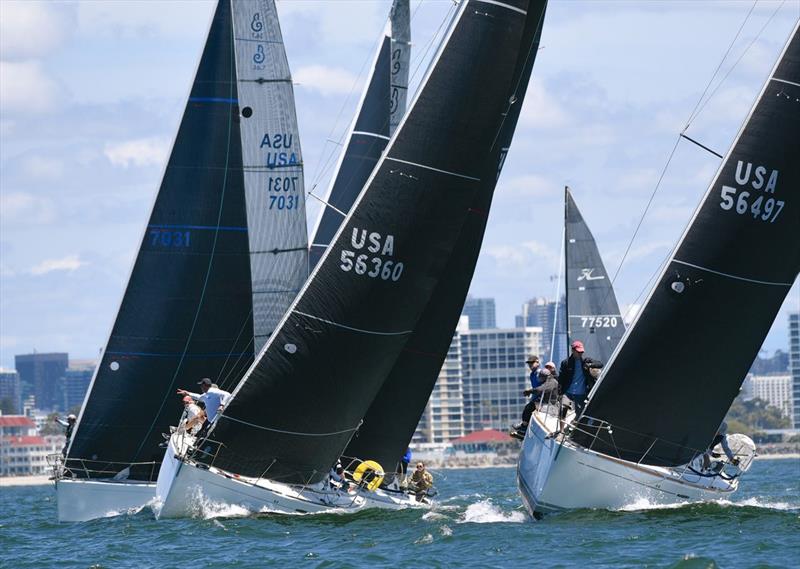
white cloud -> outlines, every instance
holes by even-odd
[[[55,218],[55,206],[51,200],[23,192],[0,194],[0,219],[4,225],[19,225],[46,224],[52,222]]]
[[[195,30],[206,30],[215,7],[216,3],[209,0],[186,2],[144,2],[140,0],[116,0],[80,2],[78,9],[78,26],[81,32],[93,36],[120,38],[150,38],[158,36],[172,38],[192,37]]]
[[[106,144],[104,151],[105,155],[113,165],[127,168],[132,165],[140,167],[164,164],[171,146],[167,139],[160,137],[150,137],[122,142]]]
[[[349,71],[344,69],[338,68],[327,67],[319,65],[314,65],[298,68],[294,73],[294,79],[300,88],[308,89],[317,91],[323,95],[346,95],[352,92],[359,92],[360,88],[359,84],[361,80]]]
[[[22,1],[4,0],[0,4],[0,52],[5,60],[15,60],[45,57],[54,53],[57,49],[73,31],[76,13],[75,5],[62,3],[27,0]]]
[[[528,267],[535,262],[546,267],[557,267],[559,263],[558,253],[543,243],[536,241],[527,241],[516,245],[498,245],[485,247],[485,251],[488,256],[493,259],[499,268],[504,269],[522,269]]]
[[[31,274],[39,276],[55,271],[68,271],[73,272],[83,266],[88,265],[88,262],[80,260],[79,255],[69,255],[59,259],[51,259],[45,260],[30,269]]]
[[[59,180],[64,174],[65,166],[62,160],[49,158],[41,156],[28,156],[22,160],[22,168],[28,178],[34,178],[46,180]]]
[[[40,63],[35,61],[18,62],[0,61],[0,106],[4,112],[14,111],[27,113],[48,111],[54,108],[59,97],[63,97],[63,88],[44,71]]]
[[[533,81],[530,85],[526,95],[520,119],[523,126],[529,126],[534,128],[551,129],[564,127],[572,122],[570,115],[552,95],[542,86],[542,82]]]
[[[542,176],[534,175],[524,175],[510,178],[504,181],[501,177],[498,189],[498,193],[502,193],[506,195],[518,197],[543,198],[549,198],[557,195],[559,187]]]

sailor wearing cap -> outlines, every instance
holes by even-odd
[[[561,362],[558,378],[561,391],[572,401],[575,409],[576,415],[580,415],[585,405],[586,396],[595,383],[597,372],[592,373],[592,368],[599,369],[602,364],[585,356],[583,342],[576,340],[571,343],[571,356]]]
[[[231,395],[230,393],[221,389],[214,384],[210,378],[203,378],[198,383],[200,386],[202,393],[195,393],[180,389],[176,390],[178,395],[187,396],[191,397],[194,401],[202,401],[205,405],[208,421],[213,422],[218,414],[223,409]]]
[[[75,426],[77,417],[73,414],[70,413],[67,417],[66,420],[62,419],[57,416],[54,417],[54,421],[61,425],[61,426],[65,428],[65,444],[62,450],[62,455],[66,456],[66,452]]]

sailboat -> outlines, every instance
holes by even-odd
[[[796,238],[800,219],[800,106],[800,37],[796,25],[780,57],[684,233],[657,280],[639,315],[626,333],[590,394],[581,417],[561,417],[547,406],[533,414],[518,462],[517,479],[522,500],[532,515],[574,508],[619,508],[641,501],[654,505],[727,498],[738,489],[739,477],[748,469],[756,450],[751,440],[742,434],[727,437],[734,459],[723,455],[710,471],[699,460],[719,438],[722,421],[800,269],[800,239]],[[672,361],[691,368],[696,373],[677,373]],[[669,354],[669,362],[659,362],[663,353]]]
[[[163,453],[163,435],[181,414],[176,388],[193,387],[201,377],[211,377],[223,387],[236,385],[307,278],[307,238],[302,164],[290,77],[273,0],[245,1],[220,0],[216,7],[185,111],[111,333],[92,381],[65,458],[56,474],[59,521],[82,521],[143,506],[156,497],[156,481]]]
[[[207,439],[182,445],[173,436],[160,470],[157,493],[162,505],[158,517],[191,516],[191,503],[199,491],[209,501],[240,505],[250,510],[304,513],[359,510],[365,506],[363,498],[331,490],[327,483],[328,473],[348,444],[403,349],[446,270],[462,229],[471,215],[475,198],[489,184],[492,188],[514,128],[506,128],[507,116],[518,114],[517,100],[527,89],[526,67],[540,18],[534,4],[521,0],[498,1],[468,0],[460,4],[455,20],[438,50],[409,109],[343,223],[322,256],[309,279],[220,414]]]

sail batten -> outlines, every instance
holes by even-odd
[[[736,395],[800,268],[800,240],[796,238],[800,217],[800,87],[791,83],[800,83],[800,40],[796,25],[770,77],[781,77],[784,81],[767,81],[720,166],[706,194],[637,317],[590,396],[584,415],[610,423],[614,428],[613,439],[602,432],[593,443],[582,433],[574,438],[582,444],[592,444],[594,450],[646,464],[673,466],[687,463],[696,453],[704,451]],[[662,349],[674,365],[657,365]]]

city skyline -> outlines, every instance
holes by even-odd
[[[94,358],[105,344],[186,97],[213,4],[209,2],[160,4],[133,2],[64,4],[8,1],[2,3],[0,122],[0,366],[11,367],[14,354],[46,349],[68,352],[79,358]],[[472,296],[496,298],[497,326],[510,327],[521,304],[536,295],[553,299],[560,262],[563,185],[570,184],[613,277],[623,256],[627,259],[614,284],[624,313],[641,302],[649,280],[681,233],[719,161],[685,140],[681,142],[635,241],[630,241],[672,146],[750,7],[742,3],[629,3],[553,2],[549,9],[541,46],[516,138],[505,163],[471,290]],[[335,142],[350,121],[364,78],[364,69],[387,14],[390,2],[280,2],[278,6],[296,86],[298,114],[309,190],[322,194],[339,148]],[[719,73],[726,78],[693,120],[688,135],[717,151],[725,152],[799,13],[794,6],[760,1],[748,19]],[[436,31],[453,3],[448,2],[415,3],[413,65],[418,81]],[[764,345],[769,352],[788,347],[786,312],[800,308],[800,292],[796,282]],[[312,228],[320,207],[309,199],[309,224]]]

